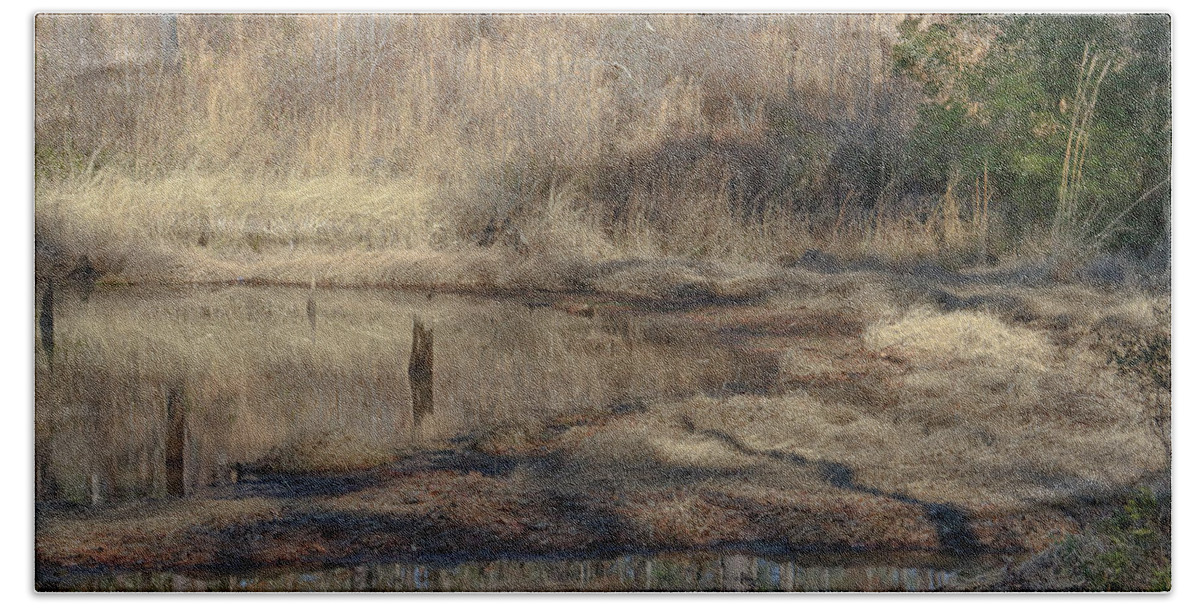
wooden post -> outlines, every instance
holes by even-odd
[[[102,500],[100,488],[100,477],[98,473],[93,472],[90,476],[89,480],[90,496],[92,506],[98,506]]]
[[[412,392],[412,409],[414,438],[424,416],[433,411],[433,328],[426,329],[422,320],[418,317],[414,317],[412,348],[409,363],[408,373]]]
[[[41,308],[38,321],[41,334],[41,343],[49,361],[52,367],[54,345],[54,288],[53,279],[47,279],[41,302]]]
[[[306,312],[308,320],[310,324],[311,332],[311,340],[315,345],[316,339],[317,305],[315,298],[315,277],[310,281],[310,289],[306,305]]]
[[[182,388],[173,386],[167,389],[167,431],[165,451],[166,471],[166,490],[169,495],[182,497],[185,493],[185,485],[184,480],[187,436],[186,427],[186,414]]]

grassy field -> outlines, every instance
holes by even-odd
[[[639,21],[620,17],[345,17],[238,18],[182,16],[168,26],[152,15],[103,18],[47,16],[38,20],[36,231],[42,244],[66,265],[85,254],[114,281],[204,281],[251,277],[304,284],[313,276],[338,284],[457,283],[528,257],[537,265],[642,256],[765,262],[814,248],[899,258],[976,253],[988,228],[981,187],[923,198],[889,191],[870,193],[840,173],[837,157],[861,144],[845,133],[892,133],[911,121],[918,94],[887,63],[896,17],[813,16],[795,20],[656,15]],[[746,43],[714,46],[713,26]],[[962,196],[963,217],[939,210]],[[298,35],[313,47],[282,42]]]

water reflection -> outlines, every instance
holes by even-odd
[[[61,298],[55,303],[54,352],[38,350],[36,374],[36,479],[39,499],[98,504],[146,496],[189,494],[199,487],[236,481],[241,465],[258,463],[299,471],[352,468],[385,462],[414,442],[427,447],[459,435],[510,427],[529,434],[558,415],[609,411],[620,404],[709,393],[768,390],[773,378],[771,357],[682,330],[676,324],[614,304],[587,308],[584,315],[516,300],[413,294],[392,291],[222,287],[97,290],[88,300]],[[412,359],[415,316],[435,335],[431,386],[414,387],[433,401],[413,409]]]
[[[205,577],[195,577],[169,573],[140,573],[87,577],[72,581],[72,589],[95,591],[748,591],[937,591],[952,588],[960,574],[943,564],[901,565],[822,565],[785,558],[738,554],[689,553],[657,555],[629,555],[605,559],[553,560],[503,560],[445,565],[414,564],[408,563],[370,564],[320,570]],[[825,563],[840,561],[834,556]]]

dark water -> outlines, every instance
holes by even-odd
[[[36,344],[36,441],[38,498],[92,504],[179,493],[232,482],[240,467],[269,465],[296,470],[372,466],[412,447],[436,447],[451,439],[494,431],[531,434],[560,417],[621,411],[649,401],[763,388],[762,369],[772,370],[771,362],[752,358],[741,345],[720,343],[673,330],[669,315],[650,315],[616,302],[568,312],[545,301],[362,290],[320,290],[249,287],[98,289],[87,300],[56,294],[54,361]],[[414,417],[409,367],[415,319],[432,329],[432,411],[426,416]]]
[[[769,592],[844,591],[936,591],[950,589],[960,578],[953,565],[934,559],[899,558],[892,560],[905,565],[872,564],[839,556],[827,556],[824,564],[814,563],[812,556],[801,562],[783,557],[765,557],[748,554],[687,553],[654,555],[631,555],[602,559],[561,559],[504,560],[446,565],[406,563],[372,564],[316,570],[199,577],[168,573],[143,573],[82,577],[70,580],[71,589],[83,591],[397,591],[757,591]]]

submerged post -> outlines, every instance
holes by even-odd
[[[90,498],[92,507],[97,506],[102,502],[100,478],[98,473],[92,472],[89,479]]]
[[[167,434],[165,444],[166,490],[169,495],[182,497],[185,493],[184,477],[185,473],[185,461],[187,437],[186,424],[186,415],[182,389],[176,386],[171,386],[167,391],[166,401],[167,409]]]
[[[306,312],[308,320],[310,324],[311,332],[311,340],[315,345],[316,337],[317,307],[315,297],[315,276],[310,282],[310,289],[306,305]]]
[[[54,288],[53,279],[47,279],[46,286],[43,292],[41,303],[41,308],[38,321],[39,328],[41,335],[41,344],[52,366],[54,346]]]
[[[426,329],[423,321],[418,317],[414,317],[413,326],[413,339],[408,371],[412,394],[412,406],[413,428],[414,437],[423,417],[433,411],[433,333],[432,328]]]

